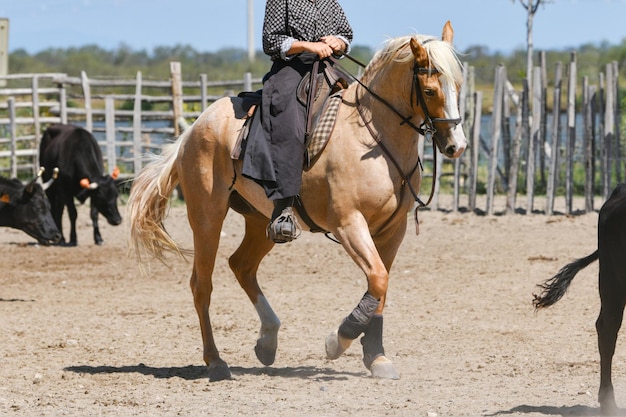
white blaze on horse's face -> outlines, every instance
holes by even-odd
[[[442,90],[445,98],[445,106],[444,110],[445,118],[450,119],[455,119],[460,118],[458,102],[457,98],[458,96],[457,88],[455,83],[445,77],[441,77]],[[450,134],[449,138],[453,143],[455,147],[455,153],[452,155],[447,155],[451,158],[459,158],[467,147],[467,141],[462,127],[462,123],[460,123],[450,127]]]

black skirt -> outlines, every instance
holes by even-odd
[[[289,61],[275,61],[270,71],[265,77],[263,88],[261,114],[258,122],[253,124],[243,158],[243,175],[256,181],[262,185],[268,197],[273,200],[297,195],[300,191],[305,148],[305,137],[306,109],[298,100],[296,94],[297,87],[304,76],[311,69],[316,57],[311,54],[302,54]]]

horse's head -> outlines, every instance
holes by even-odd
[[[412,104],[422,113],[424,122],[420,127],[424,132],[424,136],[435,141],[441,153],[450,158],[459,158],[468,144],[462,128],[458,105],[458,90],[462,82],[462,72],[461,65],[452,46],[453,30],[449,21],[444,25],[442,41],[432,38],[419,39],[411,36],[410,47],[414,57],[411,100],[415,100]]]

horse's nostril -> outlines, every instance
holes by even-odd
[[[454,155],[456,151],[456,146],[452,145],[446,148],[446,155],[449,157],[455,156]]]

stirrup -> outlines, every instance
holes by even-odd
[[[302,229],[293,213],[292,207],[286,207],[278,217],[269,223],[266,232],[268,238],[276,243],[285,243],[290,242],[297,238],[301,233]]]

